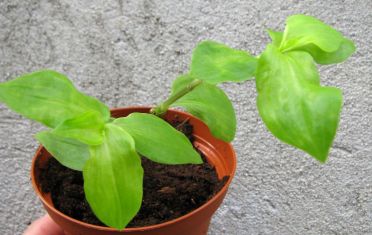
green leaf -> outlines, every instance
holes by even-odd
[[[283,32],[275,31],[270,29],[266,30],[268,31],[269,35],[272,40],[272,44],[278,47],[280,46],[283,36]]]
[[[319,20],[313,17],[304,15],[294,15],[287,18],[287,23],[280,46],[280,50],[283,52],[287,52],[295,50],[301,50],[306,51],[311,54],[315,61],[320,64],[329,64],[342,62],[348,58],[355,50],[354,43],[348,39],[343,37],[341,33]]]
[[[119,118],[114,121],[114,124],[118,125],[124,129],[134,138],[136,145],[136,149],[139,153],[153,161],[165,164],[185,164],[192,163],[199,164],[203,162],[199,154],[195,150],[190,142],[185,135],[178,131],[165,121],[155,115],[142,113],[133,113],[126,117]]]
[[[87,201],[95,214],[102,222],[109,226],[122,230],[132,219],[136,215],[140,208],[142,200],[143,168],[142,168],[140,158],[135,150],[135,144],[133,139],[128,133],[118,126],[111,124],[106,124],[105,129],[105,137],[102,145],[89,147],[91,156],[87,162],[83,170],[84,184],[84,189]]]
[[[82,170],[86,161],[89,157],[89,145],[98,145],[102,143],[103,139],[103,134],[104,122],[101,115],[95,111],[89,111],[74,118],[66,120],[56,127],[55,129],[38,133],[36,137],[47,150],[63,165],[72,169],[78,170]]]
[[[50,153],[63,165],[69,168],[76,170],[82,171],[83,167],[84,167],[85,163],[89,157],[89,150],[88,146],[76,140],[59,136],[55,134],[50,131],[43,131],[36,134],[36,138],[48,151]]]
[[[193,53],[191,68],[191,75],[195,78],[205,81],[211,84],[216,84],[229,81],[234,82],[241,82],[252,78],[256,70],[257,64],[257,59],[245,51],[242,51],[230,48],[226,45],[211,41],[204,41],[197,46]]]
[[[28,118],[38,121],[49,127],[55,127],[65,120],[72,118],[88,111],[98,111],[106,122],[110,117],[109,109],[102,103],[96,99],[80,93],[65,76],[57,72],[45,70],[28,74],[7,82],[0,84],[0,102],[3,102],[13,110]]]
[[[89,111],[74,118],[66,120],[56,127],[52,132],[55,134],[66,138],[70,138],[78,140],[88,145],[98,145],[102,143],[103,139],[103,135],[104,121],[101,114],[95,111]]]
[[[340,47],[336,51],[332,52],[325,52],[316,46],[312,44],[307,45],[300,48],[298,49],[301,50],[306,51],[312,55],[315,61],[319,64],[324,64],[324,65],[328,64],[339,63],[344,61],[351,55],[355,52],[355,47],[354,43],[350,40],[348,39],[344,39],[341,43]]]
[[[236,130],[236,119],[234,109],[228,97],[221,89],[214,85],[202,83],[187,94],[176,101],[172,106],[180,106],[186,108],[187,111],[199,118],[206,123],[213,135],[217,138],[229,143],[234,139]],[[176,92],[189,84],[193,79],[186,75],[187,76],[181,76],[173,82],[172,93],[176,93]]]
[[[339,89],[332,87],[321,87],[319,81],[319,76],[312,58],[307,52],[296,51],[283,54],[274,45],[269,45],[260,58],[256,79],[256,83],[258,92],[257,103],[259,112],[268,129],[278,138],[286,143],[290,144],[307,152],[321,162],[325,163],[337,129],[342,103],[342,95]]]

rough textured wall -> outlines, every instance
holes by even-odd
[[[276,234],[372,234],[372,109],[371,50],[372,2],[367,0],[355,1],[351,0],[335,1],[330,0],[304,1],[273,0],[267,1],[240,0],[218,1],[195,0],[191,1],[113,0],[48,0],[27,1],[17,0],[0,0],[0,81],[5,81],[22,74],[43,68],[51,68],[67,74],[81,90],[102,100],[111,107],[152,104],[166,97],[172,80],[179,74],[187,70],[192,49],[199,40],[212,39],[223,42],[233,47],[247,50],[256,55],[260,53],[269,41],[265,28],[283,29],[286,16],[297,13],[306,13],[317,17],[332,25],[356,42],[358,50],[352,58],[340,65],[321,67],[322,84],[340,86],[344,94],[344,104],[339,131],[327,164],[321,165],[304,153],[281,143],[268,133],[258,115],[255,104],[256,93],[254,82],[223,85],[235,105],[238,121],[238,133],[234,142],[239,162],[237,173],[225,202],[214,217],[209,235]],[[20,234],[30,221],[44,213],[32,190],[29,181],[29,170],[32,155],[38,145],[32,135],[43,127],[18,116],[0,104],[0,234],[9,235]]]

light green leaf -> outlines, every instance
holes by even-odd
[[[324,64],[324,65],[328,64],[339,63],[344,61],[355,52],[355,47],[354,43],[350,40],[345,38],[341,43],[339,48],[336,51],[332,52],[325,52],[318,47],[313,44],[310,44],[306,46],[301,47],[297,50],[302,50],[307,52],[311,54],[316,62],[319,64]]]
[[[87,162],[83,170],[84,184],[84,189],[87,200],[95,215],[104,223],[109,226],[122,230],[132,219],[136,215],[140,208],[142,200],[143,168],[142,168],[140,158],[135,150],[135,144],[133,138],[125,131],[121,127],[111,124],[106,124],[105,129],[105,137],[101,146],[90,146],[90,152],[91,156]]]
[[[82,171],[83,167],[84,167],[85,163],[89,157],[89,150],[88,146],[76,140],[56,135],[49,131],[43,131],[36,134],[36,138],[48,151],[50,153],[63,165],[69,168],[76,170]]]
[[[252,78],[256,70],[257,63],[257,59],[245,51],[242,51],[230,48],[226,45],[211,41],[204,41],[197,46],[193,53],[191,68],[191,74],[194,78],[202,80],[212,84],[216,84],[229,81],[234,82],[241,82]]]
[[[283,32],[275,31],[270,29],[266,30],[268,31],[269,35],[272,40],[272,44],[278,47],[280,46],[283,36]]]
[[[256,83],[258,92],[257,103],[259,112],[268,129],[278,138],[286,143],[290,144],[307,152],[321,162],[325,163],[337,129],[342,103],[342,95],[339,89],[332,87],[320,87],[318,72],[311,56],[306,52],[296,51],[283,54],[274,45],[269,45],[260,58],[256,79]]]
[[[0,84],[0,102],[3,102],[13,110],[28,118],[38,121],[49,127],[55,127],[65,120],[69,119],[91,110],[99,112],[106,122],[110,117],[109,109],[102,103],[96,99],[80,93],[64,75],[53,71],[45,70],[28,74],[7,82]]]
[[[184,107],[189,112],[199,118],[206,123],[213,135],[217,138],[229,143],[234,139],[236,130],[236,119],[233,107],[227,95],[220,89],[217,86],[205,83],[202,83],[187,94],[172,104],[173,107],[178,106]],[[192,81],[192,77],[187,76],[181,76],[174,81],[172,91],[174,93],[186,86]]]
[[[316,62],[320,64],[328,64],[341,62],[345,60],[355,51],[355,47],[352,41],[343,37],[341,33],[319,20],[313,17],[304,15],[294,15],[287,18],[287,23],[280,46],[280,50],[283,52],[287,52],[295,50],[301,50],[306,51],[311,54]]]
[[[190,142],[185,135],[178,131],[165,121],[155,115],[142,113],[133,113],[126,117],[116,119],[113,123],[125,129],[134,139],[136,144],[136,149],[139,153],[153,161],[165,164],[186,164],[191,163],[198,164],[203,162],[199,154],[195,150]]]
[[[101,114],[95,111],[89,111],[83,114],[71,119],[65,120],[52,131],[55,134],[63,137],[75,139],[80,141],[88,145],[97,145],[101,144],[103,139],[103,135],[104,121]]]

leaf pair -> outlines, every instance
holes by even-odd
[[[54,129],[49,131],[43,131],[37,134],[36,137],[42,144],[60,163],[69,168],[81,171],[89,157],[89,146],[100,145],[103,141],[104,120],[100,114],[94,111],[89,111],[75,118],[66,120]]]
[[[257,102],[259,112],[268,129],[278,138],[283,141],[307,152],[321,162],[325,162],[337,129],[342,103],[342,95],[339,89],[331,87],[320,87],[319,76],[314,60],[318,63],[325,64],[341,62],[351,55],[355,49],[354,44],[331,27],[310,16],[297,15],[287,18],[287,26],[284,33],[269,31],[273,44],[269,45],[260,57],[256,79],[258,93]]]
[[[335,88],[320,86],[319,77],[314,61],[320,64],[329,64],[343,62],[356,50],[352,41],[344,37],[336,30],[313,17],[302,15],[288,16],[285,32],[268,31],[273,42],[259,58],[258,65],[256,59],[247,53],[229,48],[221,44],[208,41],[202,43],[194,50],[190,75],[182,76],[174,82],[172,90],[173,94],[197,78],[204,82],[172,105],[184,107],[191,113],[203,120],[209,127],[214,136],[228,142],[234,138],[236,125],[235,116],[232,106],[226,95],[214,85],[226,81],[244,81],[255,74],[258,93],[257,101],[259,112],[268,129],[277,137],[283,141],[307,152],[323,163],[326,159],[337,129],[342,102],[342,96],[341,91]]]
[[[142,186],[143,170],[141,166],[140,159],[136,152],[133,138],[121,128],[112,124],[106,124],[110,117],[109,109],[103,104],[97,100],[79,92],[65,76],[53,71],[41,71],[23,76],[11,81],[0,84],[0,101],[6,104],[15,111],[29,118],[40,122],[54,129],[38,133],[36,137],[53,156],[62,164],[74,170],[83,170],[85,195],[96,216],[108,225],[122,229],[133,218],[140,208],[142,197]]]
[[[230,48],[222,44],[210,41],[204,41],[197,46],[193,53],[191,68],[190,74],[181,76],[174,81],[172,88],[172,92],[171,96],[186,87],[196,79],[202,80],[202,83],[187,94],[176,101],[171,106],[177,106],[184,107],[189,112],[205,122],[214,136],[226,142],[230,142],[234,139],[236,130],[236,119],[234,110],[232,105],[226,94],[219,88],[216,85],[223,82],[241,82],[251,78],[256,70],[257,60],[246,52]]]
[[[6,104],[13,110],[31,119],[39,122],[47,126],[56,129],[49,131],[45,131],[37,134],[36,137],[55,157],[60,162],[71,169],[82,170],[86,160],[89,158],[88,145],[96,145],[102,143],[102,133],[104,122],[110,119],[110,112],[107,106],[96,99],[79,92],[73,85],[69,79],[63,75],[53,71],[46,70],[25,75],[13,80],[0,84],[0,101]]]
[[[72,169],[82,171],[84,176],[84,187],[87,200],[98,218],[107,225],[120,229],[124,228],[140,209],[142,196],[142,184],[143,172],[137,151],[152,160],[158,162],[168,164],[203,163],[200,155],[196,152],[188,139],[162,119],[153,115],[140,113],[134,113],[126,117],[111,121],[108,108],[100,102],[79,92],[65,76],[53,71],[40,71],[0,84],[0,95],[1,101],[7,104],[14,110],[53,129],[38,133],[36,137],[49,152],[62,164]]]
[[[141,206],[143,185],[143,170],[140,159],[136,151],[135,142],[131,135],[119,126],[110,123],[104,124],[96,112],[88,112],[76,118],[67,120],[52,130],[38,133],[36,137],[55,158],[64,165],[72,169],[83,171],[85,196],[96,216],[107,225],[119,229],[123,229],[137,213]]]

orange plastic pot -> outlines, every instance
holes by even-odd
[[[188,119],[194,127],[195,146],[203,152],[210,163],[215,166],[219,178],[229,175],[229,179],[222,189],[211,199],[200,207],[189,213],[176,219],[160,224],[150,226],[134,228],[127,228],[121,231],[111,228],[88,224],[74,219],[65,215],[57,210],[53,205],[50,194],[43,193],[38,180],[41,168],[45,167],[47,160],[52,157],[41,145],[33,158],[31,173],[32,185],[49,215],[56,223],[62,227],[66,234],[73,235],[116,235],[120,234],[133,235],[204,235],[207,233],[211,218],[222,202],[234,175],[236,167],[236,156],[231,144],[221,141],[213,137],[208,128],[203,122],[189,114],[180,111],[170,110],[165,115],[166,120],[172,120],[176,118],[180,120]],[[112,117],[123,117],[135,112],[149,113],[150,107],[129,107],[127,108],[120,108],[111,110]]]

